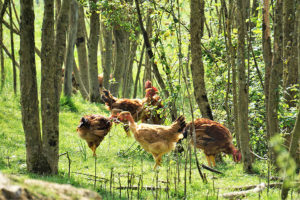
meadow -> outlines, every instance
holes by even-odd
[[[114,125],[111,130],[97,150],[96,171],[97,180],[95,185],[95,160],[85,141],[79,138],[75,130],[81,117],[87,114],[99,114],[108,116],[109,114],[104,105],[86,102],[78,93],[72,99],[72,104],[66,102],[65,98],[61,98],[60,127],[60,151],[59,174],[54,176],[46,176],[31,174],[26,171],[26,161],[25,138],[21,121],[19,95],[14,95],[11,89],[12,85],[8,81],[0,96],[0,139],[1,143],[0,150],[0,171],[5,174],[13,174],[19,176],[23,179],[30,178],[39,179],[59,183],[67,183],[78,187],[89,188],[101,194],[104,199],[180,199],[184,197],[186,184],[186,191],[187,199],[219,199],[223,193],[231,191],[236,187],[255,185],[268,182],[268,162],[264,160],[256,160],[254,164],[255,174],[243,174],[242,164],[235,164],[230,156],[224,157],[224,163],[219,163],[216,168],[224,174],[218,174],[202,169],[209,183],[204,184],[198,173],[193,153],[190,161],[190,155],[185,152],[178,154],[173,152],[163,157],[163,163],[157,172],[153,170],[154,162],[152,156],[141,149],[133,137],[127,137],[121,125]],[[279,199],[280,195],[279,188],[264,189],[261,193],[253,193],[246,197],[249,199]],[[197,155],[201,164],[207,164],[203,153],[197,150]],[[294,193],[294,199],[299,198],[299,194]],[[270,170],[270,177],[277,175]]]

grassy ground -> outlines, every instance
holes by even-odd
[[[95,162],[91,151],[83,140],[79,138],[76,132],[76,127],[82,115],[96,113],[108,116],[108,113],[103,105],[99,104],[91,104],[81,99],[80,95],[75,95],[73,99],[74,106],[71,108],[65,105],[61,105],[60,122],[60,154],[68,152],[71,162],[71,174],[69,179],[68,174],[68,169],[69,163],[66,155],[61,155],[59,163],[59,175],[46,177],[27,173],[26,169],[24,133],[22,128],[19,96],[14,96],[12,92],[11,85],[7,84],[0,96],[0,139],[1,143],[0,150],[0,170],[5,173],[12,174],[16,174],[24,178],[28,177],[61,183],[69,183],[78,187],[90,188],[97,191],[106,199],[127,199],[128,197],[134,199],[140,198],[147,199],[166,199],[167,197],[179,199],[184,197],[184,178],[185,154],[179,155],[172,153],[163,157],[163,164],[157,173],[152,170],[154,163],[152,156],[139,148],[133,137],[129,138],[126,135],[121,126],[114,126],[109,134],[101,144],[97,150],[96,173],[99,178],[94,189],[94,181],[92,176],[81,175],[83,174],[93,175],[95,172]],[[189,170],[189,163],[187,163],[187,180],[186,191],[188,199],[218,199],[218,195],[230,191],[230,187],[258,184],[262,182],[267,182],[267,163],[264,161],[256,161],[254,166],[257,173],[252,175],[244,174],[242,170],[242,164],[234,164],[231,157],[226,156],[224,164],[219,164],[217,169],[223,172],[223,175],[218,175],[204,170],[208,180],[208,184],[203,184],[196,167],[194,157],[191,162],[191,176]],[[138,185],[166,188],[168,179],[170,192],[160,191],[152,191],[122,190],[120,195],[119,186]],[[277,199],[281,196],[279,189],[270,189],[268,194],[266,188],[261,194],[250,194],[247,199],[258,199],[260,195],[261,199]],[[197,152],[201,163],[206,163],[203,153]],[[178,159],[179,166],[176,165]],[[189,177],[191,177],[191,182],[189,182]],[[180,179],[178,182],[178,175]]]
[[[157,173],[153,171],[154,162],[152,156],[142,150],[132,137],[128,138],[121,126],[114,126],[109,134],[97,149],[96,174],[99,177],[95,187],[93,177],[82,174],[94,175],[95,171],[95,162],[91,151],[83,140],[79,138],[76,132],[76,128],[81,117],[86,114],[100,114],[108,116],[108,113],[103,105],[99,104],[91,104],[81,99],[80,95],[75,95],[73,99],[74,106],[70,107],[62,101],[60,117],[60,154],[64,154],[60,157],[59,166],[59,174],[55,176],[41,176],[27,173],[26,168],[26,162],[25,139],[21,119],[19,96],[13,96],[12,82],[6,82],[4,89],[0,93],[0,170],[4,173],[17,175],[24,179],[29,178],[40,179],[52,182],[63,183],[69,183],[77,187],[89,188],[98,192],[102,195],[104,199],[136,199],[140,198],[145,199],[182,199],[184,196],[185,155],[176,155],[172,153],[163,157],[163,164]],[[218,165],[217,170],[224,172],[223,176],[204,171],[207,177],[208,183],[204,185],[196,168],[194,156],[191,161],[191,173],[187,169],[187,179],[186,189],[187,199],[219,199],[221,194],[230,191],[230,187],[258,184],[262,182],[267,182],[267,163],[264,161],[255,161],[254,166],[256,173],[251,175],[244,174],[242,168],[242,164],[234,164],[231,157],[226,156],[224,160],[226,162]],[[123,190],[115,189],[120,186],[139,185],[166,188],[167,186],[166,182],[169,182],[169,193],[162,190],[152,191]],[[266,189],[262,193],[251,194],[246,198],[251,199],[279,199],[280,195],[280,189],[270,189],[268,193]],[[40,48],[40,36],[43,10],[41,6],[35,6],[36,22],[36,45]],[[40,59],[37,58],[37,66],[38,82],[40,82]],[[16,59],[18,60],[19,39],[15,36],[16,48]],[[201,163],[207,163],[202,153],[198,152],[198,156]],[[68,152],[71,162],[71,173],[68,178],[69,166],[69,162],[65,153]],[[5,65],[7,69],[11,66],[9,59],[5,58]],[[7,80],[12,80],[11,70],[7,70]],[[8,32],[4,35],[6,43],[9,43]],[[295,192],[292,197],[300,199]],[[188,161],[187,167],[189,170],[190,166]],[[186,116],[189,120],[191,116]]]

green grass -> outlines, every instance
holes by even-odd
[[[157,186],[156,176],[158,176],[158,186],[164,188],[166,187],[165,181],[169,180],[169,195],[170,199],[182,199],[184,196],[184,169],[185,159],[184,155],[179,155],[180,171],[180,182],[176,181],[176,190],[175,187],[175,177],[178,177],[176,171],[177,167],[176,164],[177,156],[173,153],[164,156],[162,166],[159,170],[158,175],[152,170],[154,163],[152,156],[141,149],[132,137],[128,138],[121,126],[114,126],[97,150],[97,176],[105,179],[101,180],[110,180],[112,170],[114,175],[111,193],[109,181],[98,181],[95,189],[94,182],[87,176],[82,175],[79,173],[93,175],[95,171],[94,159],[91,151],[87,146],[86,142],[78,137],[76,129],[80,119],[83,115],[90,114],[100,114],[108,116],[109,114],[104,105],[88,103],[77,94],[70,99],[64,97],[61,99],[60,126],[60,154],[69,153],[71,161],[71,175],[69,179],[68,174],[68,160],[66,155],[61,156],[59,162],[59,174],[54,176],[44,176],[28,173],[26,170],[26,159],[25,138],[22,126],[20,106],[20,97],[13,94],[11,62],[6,56],[5,62],[7,78],[4,88],[0,93],[0,171],[7,174],[15,174],[22,180],[29,178],[42,180],[59,183],[68,183],[76,187],[82,187],[91,189],[97,191],[105,199],[120,199],[119,195],[119,190],[115,189],[121,183],[122,186],[127,186],[128,182],[128,175],[135,174],[131,185],[137,185],[139,181],[139,177],[143,176],[143,186]],[[203,184],[197,170],[193,156],[191,169],[191,183],[187,180],[187,199],[218,199],[218,195],[232,190],[226,188],[256,184],[263,182],[267,183],[267,163],[264,161],[256,161],[254,164],[255,174],[250,175],[243,173],[242,164],[235,164],[229,156],[225,157],[225,163],[218,165],[217,169],[223,172],[223,175],[218,175],[207,171],[203,171],[206,175],[208,180],[208,184]],[[40,50],[41,42],[41,33],[43,10],[43,5],[35,6],[36,45]],[[167,199],[167,193],[163,191],[156,192],[142,190],[139,198],[148,199],[155,199],[156,195],[161,199]],[[280,199],[280,189],[270,189],[268,194],[266,188],[260,195],[261,199]],[[36,56],[37,70],[37,75],[38,85],[40,82],[40,59]],[[19,60],[18,49],[19,51],[19,38],[15,36],[15,44],[16,60]],[[201,163],[207,164],[203,153],[198,152],[198,157]],[[129,191],[129,196],[133,195],[132,199],[138,199],[137,190]],[[9,33],[6,29],[5,36],[5,45],[9,47]],[[126,190],[122,190],[121,195],[121,199],[127,199],[128,194]],[[246,199],[258,199],[260,194],[251,194]],[[185,113],[187,120],[192,119],[187,108]],[[51,195],[39,188],[43,195]],[[294,193],[294,198],[300,198],[300,196]],[[200,116],[200,112],[195,112],[196,116]],[[189,178],[189,171],[187,175]]]
[[[94,182],[87,176],[82,175],[79,173],[93,175],[95,170],[94,159],[91,151],[83,140],[79,138],[76,132],[76,128],[82,115],[98,113],[106,116],[110,115],[103,104],[92,104],[85,101],[78,94],[66,103],[66,99],[62,98],[61,102],[60,125],[60,155],[68,151],[71,161],[71,175],[69,180],[68,175],[68,160],[66,155],[60,156],[59,167],[59,174],[55,176],[43,176],[27,173],[26,168],[25,139],[21,121],[21,114],[20,109],[19,96],[14,97],[12,90],[12,86],[8,84],[1,93],[0,100],[0,138],[1,142],[0,151],[0,170],[5,173],[18,175],[24,179],[29,178],[46,180],[47,181],[61,183],[69,183],[77,187],[89,188],[98,192],[102,195],[104,199],[119,199],[119,190],[114,188],[110,193],[110,181],[103,181],[97,182],[96,189],[93,188]],[[109,180],[113,170],[113,187],[118,187],[121,180],[121,186],[127,186],[128,182],[128,175],[134,174],[132,185],[138,185],[139,177],[143,176],[143,186],[157,186],[156,178],[157,174],[152,170],[154,163],[152,156],[142,150],[132,137],[128,138],[120,125],[114,125],[111,130],[97,150],[97,176]],[[267,164],[265,161],[256,161],[254,164],[256,174],[248,175],[242,172],[242,164],[235,164],[231,157],[227,156],[224,163],[218,165],[217,169],[223,172],[223,175],[212,174],[211,172],[204,171],[208,180],[208,184],[203,184],[196,167],[193,156],[192,163],[191,183],[189,183],[189,178],[187,178],[187,199],[217,199],[217,195],[230,191],[229,187],[257,184],[261,182],[266,182]],[[175,190],[176,162],[178,158],[173,152],[163,157],[163,164],[158,173],[158,186],[163,188],[167,187],[165,183],[169,178],[170,183],[169,187],[170,189],[169,194],[170,198],[181,199],[184,195],[184,169],[185,159],[184,155],[179,155],[180,171],[180,182],[176,181],[176,190]],[[163,191],[157,193],[143,190],[141,195],[143,199],[155,199],[156,195],[161,199],[167,199],[167,193]],[[266,189],[260,194],[262,199],[278,199],[280,194],[280,189],[270,189],[268,195]],[[206,161],[202,153],[198,153],[200,162],[206,164]],[[137,190],[129,191],[129,195],[133,195],[133,199],[137,199]],[[127,190],[122,190],[121,199],[127,199]],[[258,194],[250,194],[247,199],[258,199]],[[169,167],[169,174],[167,179],[167,173]],[[8,156],[10,166],[8,166]],[[189,171],[186,176],[189,177]]]

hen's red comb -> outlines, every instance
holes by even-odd
[[[152,82],[149,80],[148,79],[145,83],[145,89],[153,87],[152,86]]]

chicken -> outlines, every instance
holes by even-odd
[[[129,111],[135,120],[137,121],[140,119],[140,115],[143,110],[142,101],[143,100],[137,99],[119,99],[115,97],[114,98],[108,90],[103,90],[102,98],[106,105],[108,109],[109,110],[118,109],[124,111]]]
[[[163,109],[164,107],[162,104],[161,100],[157,93],[157,89],[153,87],[151,88],[146,89],[146,95],[144,99],[143,100],[143,113],[141,119],[141,120],[144,124],[145,122],[153,124],[162,124],[163,122],[163,117],[157,112],[159,109]]]
[[[96,156],[96,149],[100,144],[109,131],[112,125],[112,120],[101,115],[87,115],[81,118],[79,126],[77,127],[77,131],[80,137],[86,141],[89,147],[93,152],[93,156]]]
[[[119,121],[128,121],[130,129],[133,133],[135,138],[139,143],[147,152],[151,153],[156,163],[153,169],[156,169],[156,167],[161,165],[162,157],[165,154],[173,150],[174,150],[176,144],[183,136],[182,132],[185,126],[186,126],[185,119],[182,115],[170,126],[156,125],[140,123],[142,124],[136,124],[130,112],[126,111],[122,111],[118,116]]]
[[[232,136],[230,132],[226,127],[219,123],[208,119],[203,118],[199,118],[194,121],[196,137],[196,148],[203,149],[206,156],[209,166],[213,165],[214,168],[216,166],[215,161],[215,155],[219,153],[223,152],[227,154],[232,154],[235,162],[239,162],[241,159],[241,154],[239,150],[235,148],[232,142]],[[183,133],[185,138],[192,133],[192,122],[187,124],[187,125]],[[191,144],[194,145],[194,139],[191,135],[192,141],[191,139]]]

